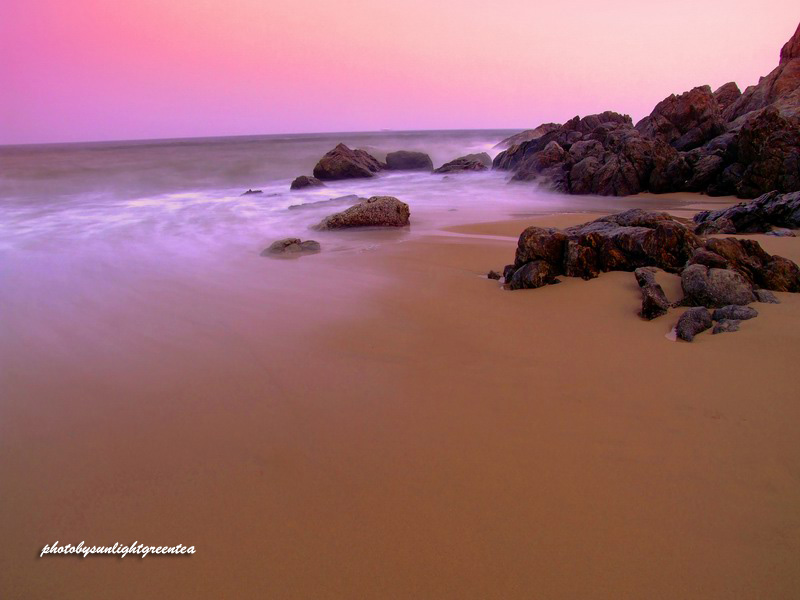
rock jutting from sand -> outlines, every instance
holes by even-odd
[[[343,211],[324,218],[314,229],[321,230],[326,230],[359,227],[401,227],[409,225],[410,210],[408,205],[391,196],[374,196]]]
[[[742,93],[733,81],[712,92],[710,86],[700,86],[679,95],[671,95],[658,103],[651,113],[634,126],[629,116],[610,111],[571,120],[554,129],[551,124],[539,126],[543,134],[526,138],[522,133],[515,143],[495,157],[492,168],[513,172],[512,181],[533,181],[562,193],[623,196],[648,191],[655,193],[676,192],[703,192],[714,196],[734,194],[744,198],[752,198],[774,190],[782,193],[800,191],[800,58],[796,50],[800,45],[799,28],[782,50],[778,67]]]
[[[466,172],[473,171],[483,171],[488,169],[492,164],[492,158],[486,153],[478,153],[476,154],[469,154],[455,159],[444,164],[433,171],[438,174]]]
[[[771,291],[767,290],[760,289],[756,289],[754,292],[756,296],[758,302],[763,303],[775,304],[779,304],[780,302],[777,298]]]
[[[412,170],[433,171],[433,164],[429,155],[422,152],[400,150],[400,151],[391,152],[386,155],[386,168],[389,170]]]
[[[709,311],[703,307],[695,307],[688,310],[682,314],[677,323],[676,328],[677,337],[685,341],[691,342],[697,334],[712,327],[712,320]]]
[[[794,229],[800,228],[800,192],[781,194],[776,191],[772,191],[762,195],[754,200],[741,203],[718,211],[703,211],[696,214],[693,219],[697,225],[696,233],[747,233],[770,232],[774,227]]]
[[[363,149],[351,149],[344,144],[340,143],[335,148],[324,155],[315,166],[313,171],[314,177],[320,180],[338,180],[352,178],[369,178],[386,167]]]
[[[282,257],[296,257],[305,254],[313,254],[321,252],[321,245],[316,241],[312,240],[302,241],[298,238],[287,238],[273,242],[268,248],[261,251],[261,256]]]
[[[800,268],[789,259],[768,253],[754,240],[730,238],[700,238],[689,226],[668,214],[632,209],[561,230],[553,228],[527,227],[519,237],[514,262],[503,269],[504,287],[509,290],[530,289],[558,282],[561,275],[591,279],[606,271],[633,271],[642,295],[641,317],[649,320],[667,313],[671,307],[679,305],[703,309],[686,313],[681,339],[690,338],[703,329],[688,333],[698,323],[707,322],[701,313],[709,308],[717,309],[714,319],[741,320],[757,316],[757,311],[746,306],[753,302],[778,302],[770,290],[800,293]],[[655,268],[680,275],[684,297],[680,302],[670,303],[655,278]]]
[[[311,187],[323,187],[324,183],[320,179],[313,177],[303,175],[299,176],[293,180],[290,186],[290,190],[297,190],[306,188]]]
[[[712,334],[717,334],[729,332],[734,332],[739,331],[741,322],[740,320],[722,319],[713,327]]]

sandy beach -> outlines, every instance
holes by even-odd
[[[248,257],[228,280],[212,277],[170,281],[129,272],[108,283],[114,294],[65,298],[60,314],[37,314],[36,305],[5,307],[0,477],[3,483],[2,587],[10,598],[262,597],[294,598],[795,598],[800,587],[800,466],[798,385],[794,370],[800,357],[800,296],[780,292],[780,305],[757,304],[759,315],[735,334],[701,335],[691,344],[666,339],[682,309],[648,323],[637,316],[641,298],[633,274],[613,271],[588,282],[564,277],[560,285],[509,293],[484,275],[512,261],[517,235],[529,224],[563,227],[599,216],[585,213],[476,223],[386,244],[378,231],[374,250],[327,252],[293,261]],[[195,545],[193,557],[42,557],[37,552],[57,539],[61,543],[131,543]],[[753,235],[767,250],[800,262],[799,239]],[[658,277],[672,301],[681,297],[678,277],[661,273]]]

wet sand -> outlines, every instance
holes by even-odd
[[[701,334],[692,345],[665,339],[680,310],[649,323],[637,317],[640,295],[631,273],[609,273],[589,282],[564,278],[561,285],[510,293],[483,275],[512,261],[517,234],[529,224],[564,226],[593,218],[582,214],[536,217],[464,226],[363,252],[331,252],[294,261],[249,258],[229,280],[166,281],[144,275],[109,299],[71,298],[61,314],[47,315],[42,304],[6,307],[3,350],[0,478],[3,496],[0,589],[2,598],[220,598],[795,598],[800,587],[800,407],[796,371],[800,354],[800,295],[778,294],[782,305],[756,305],[760,315],[732,335]],[[193,557],[37,557],[42,545],[54,542],[100,544],[131,543],[196,545]],[[800,261],[800,239],[755,236],[768,251]],[[680,293],[676,276],[660,277],[672,300]]]

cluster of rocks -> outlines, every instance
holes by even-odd
[[[687,191],[752,198],[769,191],[788,192],[800,190],[800,32],[799,28],[782,50],[778,67],[742,93],[734,82],[728,83],[713,92],[709,86],[701,86],[679,95],[672,95],[657,104],[652,113],[634,125],[629,116],[611,112],[573,119],[557,127],[546,124],[503,141],[512,144],[494,159],[493,168],[514,172],[512,181],[536,181],[561,193],[622,196],[647,191],[658,193]]]
[[[452,173],[488,170],[492,165],[492,159],[487,153],[469,154],[455,159],[434,170],[433,163],[429,155],[422,152],[402,150],[388,153],[383,163],[363,149],[350,149],[346,144],[340,143],[320,159],[313,169],[313,176],[300,176],[293,180],[290,187],[295,190],[324,185],[324,181],[374,177],[380,171],[422,171],[446,174]]]
[[[800,293],[800,267],[789,259],[767,253],[755,240],[730,238],[702,238],[694,232],[692,226],[668,214],[632,209],[561,230],[553,228],[529,227],[519,237],[514,263],[506,266],[503,272],[504,287],[511,290],[536,288],[558,282],[559,275],[592,279],[605,271],[633,271],[642,294],[641,316],[649,320],[666,314],[671,307],[682,306],[721,309],[706,319],[699,310],[687,311],[678,330],[679,337],[690,340],[695,333],[711,327],[711,321],[737,321],[755,316],[754,311],[735,309],[753,302],[778,302],[772,291]],[[655,277],[656,268],[680,275],[684,298],[676,303],[670,303]],[[720,324],[720,331],[733,331],[736,323]]]
[[[723,233],[759,233],[774,232],[776,228],[786,228],[793,229],[800,228],[800,192],[782,194],[774,191],[769,192],[750,202],[744,202],[725,209],[714,211],[704,211],[697,213],[694,217],[694,221],[697,225],[696,232],[700,234]]]

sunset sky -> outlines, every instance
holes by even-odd
[[[296,0],[289,2],[253,0],[1,0],[0,15],[0,143],[15,143],[383,129],[522,128],[609,109],[627,113],[637,121],[665,96],[705,83],[715,87],[734,79],[743,89],[777,66],[779,49],[799,25],[800,7],[797,0],[636,2],[627,0],[538,2],[534,0],[409,0],[389,2],[378,0]]]

